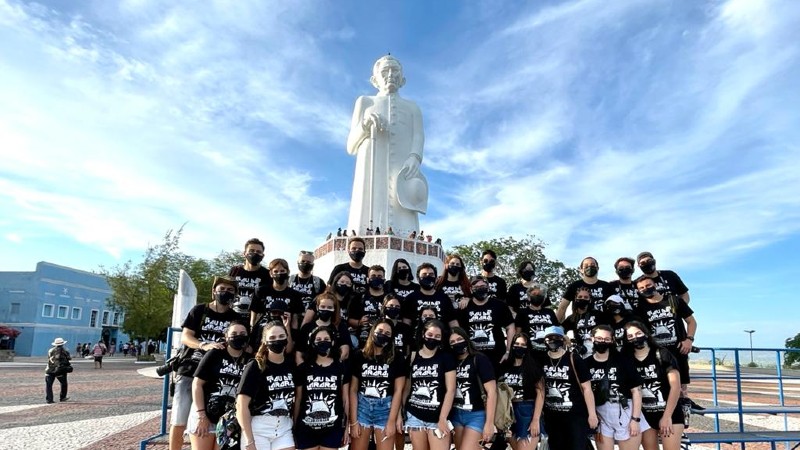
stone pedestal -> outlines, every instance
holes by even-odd
[[[444,266],[445,254],[441,245],[424,241],[402,238],[397,236],[380,235],[376,236],[360,236],[366,242],[366,255],[363,262],[367,267],[378,264],[386,268],[386,279],[390,278],[392,265],[396,259],[403,258],[408,261],[416,278],[416,270],[419,265],[425,262],[433,264],[441,275]],[[327,281],[331,271],[336,265],[350,261],[347,247],[348,237],[332,237],[314,250],[315,259],[314,274],[321,277]]]

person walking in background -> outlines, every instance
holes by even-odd
[[[94,365],[95,369],[102,369],[102,359],[107,351],[106,347],[102,340],[99,340],[94,346],[92,350],[92,354],[94,358]]]
[[[68,386],[67,375],[71,370],[71,366],[69,362],[71,359],[71,355],[65,347],[66,341],[59,337],[50,345],[54,346],[48,351],[48,364],[45,372],[46,390],[46,402],[49,404],[54,403],[52,388],[55,380],[59,381],[61,387],[60,392],[59,401],[63,402],[68,400]]]

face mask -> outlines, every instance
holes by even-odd
[[[451,347],[455,354],[460,355],[462,355],[466,353],[468,348],[468,344],[466,341],[462,341],[451,345]]]
[[[605,353],[610,349],[613,344],[612,343],[604,342],[594,342],[593,345],[593,350],[597,353]]]
[[[314,348],[318,354],[323,356],[328,355],[332,347],[332,342],[330,341],[316,341],[318,342],[314,342]]]
[[[454,276],[458,275],[461,271],[461,267],[453,266],[448,266],[447,271],[450,275]]]
[[[592,266],[587,266],[589,267],[584,268],[584,272],[585,276],[590,278],[595,276],[596,275],[597,275],[598,270],[596,267]]]
[[[434,317],[423,317],[421,318],[422,324],[424,324],[436,318]]]
[[[655,286],[648,288],[641,292],[644,297],[649,298],[653,298],[657,292]]]
[[[524,356],[527,352],[527,348],[525,347],[512,347],[512,354],[515,358],[520,359],[524,357]]]
[[[283,353],[288,343],[288,339],[279,339],[281,340],[268,341],[267,347],[270,351],[274,353],[279,354]]]
[[[640,336],[630,340],[629,341],[629,342],[634,348],[639,349],[644,349],[647,344],[647,337],[645,336]]]
[[[634,271],[632,267],[624,266],[617,269],[616,272],[621,279],[629,279],[633,273]]]
[[[531,295],[533,296],[529,296],[530,300],[530,304],[531,304],[536,307],[541,307],[545,301],[545,297],[542,295]]]
[[[264,255],[255,253],[248,253],[247,255],[246,253],[246,258],[249,263],[253,265],[258,265],[263,259]]]
[[[401,313],[401,308],[397,307],[391,307],[385,309],[385,315],[389,318],[393,320],[394,320],[398,319]]]
[[[564,344],[564,340],[562,339],[554,339],[547,342],[546,343],[546,344],[548,351],[555,352],[562,348]]]
[[[341,296],[345,296],[346,295],[351,291],[351,287],[347,285],[341,284],[337,284],[335,289],[337,294]]]
[[[276,274],[272,277],[275,282],[280,285],[284,284],[288,279],[289,277],[288,273],[278,273],[280,274]]]
[[[640,267],[644,273],[649,275],[653,274],[656,270],[656,266],[655,261],[651,261],[644,264],[640,265]]]
[[[370,279],[369,280],[369,284],[370,288],[375,289],[381,289],[384,285],[384,280],[381,278],[372,278]]]
[[[217,303],[221,305],[227,306],[234,300],[235,294],[231,292],[227,291],[221,292],[215,292],[214,297]]]
[[[397,277],[402,280],[404,280],[408,279],[411,273],[411,269],[398,269],[397,273]]]
[[[282,323],[283,321],[283,317],[282,313],[276,313],[274,314],[270,313],[271,321],[275,322],[279,322]]]
[[[349,255],[352,261],[357,262],[361,262],[365,255],[365,251],[361,250],[354,250],[356,251],[351,251],[350,250]]]
[[[613,304],[608,306],[608,311],[613,315],[622,315],[623,311],[623,307],[619,305],[615,304]]]
[[[232,348],[236,350],[241,350],[247,345],[248,339],[248,335],[236,335],[229,338],[228,341],[228,345]]]
[[[480,301],[484,300],[488,297],[489,292],[487,288],[479,288],[474,290],[473,289],[473,294],[474,298]]]
[[[434,350],[438,348],[441,342],[441,340],[440,339],[428,338],[424,338],[424,346],[429,350]]]
[[[492,261],[485,262],[482,267],[485,272],[492,272],[496,265],[496,261],[492,260]]]
[[[535,271],[533,270],[525,270],[521,272],[522,279],[526,281],[531,281],[535,275]]]
[[[317,315],[320,320],[324,322],[328,322],[332,317],[334,312],[333,310],[318,310]]]
[[[420,279],[420,286],[425,289],[431,289],[435,286],[436,278],[433,276],[427,276]]]
[[[576,309],[585,309],[589,307],[590,301],[588,300],[577,300],[576,299],[575,304]]]
[[[390,336],[378,333],[373,334],[373,340],[374,344],[378,347],[384,347],[391,341],[391,337]]]
[[[301,262],[303,263],[298,263],[298,270],[303,273],[310,273],[313,269],[314,265],[315,264],[306,262]]]

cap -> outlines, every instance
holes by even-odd
[[[605,303],[613,302],[616,303],[624,304],[624,300],[621,296],[614,294],[615,295],[610,295],[605,301]]]
[[[547,327],[544,331],[544,337],[546,338],[550,336],[556,335],[562,337],[566,336],[565,335],[564,330],[561,326],[549,326],[551,327]]]
[[[270,311],[276,311],[285,312],[288,308],[288,307],[287,303],[283,300],[279,299],[275,299],[269,304],[267,309]]]
[[[222,284],[227,284],[232,286],[238,289],[238,281],[228,276],[215,276],[212,285],[212,290],[213,292],[217,285]]]
[[[645,251],[638,254],[636,260],[637,262],[641,261],[641,259],[645,257],[649,257],[654,259],[654,257],[652,253],[648,251]]]
[[[63,338],[59,337],[53,341],[51,345],[55,346],[59,346],[63,345],[67,343]]]

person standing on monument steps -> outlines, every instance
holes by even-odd
[[[261,287],[271,284],[269,270],[260,264],[264,257],[265,247],[263,242],[256,238],[252,238],[245,243],[243,255],[245,259],[243,264],[234,266],[230,269],[229,276],[238,282],[238,292],[232,306],[233,310],[241,316],[240,320],[249,327],[250,321],[250,313],[249,308],[257,290]]]
[[[419,228],[418,213],[425,213],[427,209],[428,184],[420,169],[423,157],[424,134],[421,111],[415,103],[399,96],[398,91],[405,83],[401,64],[395,57],[387,55],[377,60],[373,67],[371,83],[379,92],[374,96],[361,96],[356,100],[347,142],[347,153],[357,157],[348,226],[363,235],[368,227],[386,229],[390,226],[403,235]]]
[[[364,239],[359,237],[352,237],[348,242],[348,248],[350,261],[335,266],[331,272],[328,282],[329,286],[333,284],[334,278],[339,272],[345,271],[349,273],[352,284],[352,292],[354,298],[358,298],[366,292],[369,269],[362,262],[366,254],[365,249],[366,245]]]
[[[489,288],[489,293],[493,295],[505,304],[507,301],[508,286],[506,280],[501,277],[494,274],[497,263],[497,256],[495,252],[489,248],[483,251],[481,258],[481,266],[482,270],[481,275],[485,278]]]
[[[596,259],[592,257],[587,257],[582,260],[580,265],[581,279],[575,281],[570,284],[565,291],[557,310],[556,316],[560,321],[564,320],[567,308],[575,297],[577,293],[578,288],[586,288],[591,296],[589,308],[595,310],[602,312],[604,309],[604,303],[607,297],[612,294],[606,281],[600,280],[598,278],[599,265]]]
[[[303,312],[307,311],[313,304],[313,300],[319,295],[324,292],[326,288],[326,283],[319,277],[312,274],[315,258],[313,252],[302,250],[299,254],[297,264],[299,273],[291,275],[289,280],[290,288],[301,294],[303,305]]]
[[[619,279],[609,282],[610,291],[614,294],[620,296],[631,309],[635,309],[638,305],[639,297],[636,287],[632,280],[632,276],[635,270],[634,265],[635,261],[631,258],[625,257],[619,257],[614,264],[615,271]]]
[[[673,271],[667,270],[656,270],[656,261],[650,252],[645,251],[638,254],[636,260],[645,277],[653,279],[656,289],[660,294],[665,295],[670,292],[681,298],[688,305],[690,301],[688,288],[683,282],[679,275]]]

